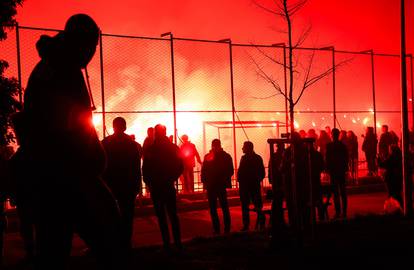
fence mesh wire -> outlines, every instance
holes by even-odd
[[[266,166],[269,158],[269,150],[265,140],[278,137],[286,131],[285,98],[277,89],[285,90],[284,49],[280,47],[235,44],[231,46],[232,59],[230,59],[230,43],[204,42],[197,40],[172,39],[163,39],[109,35],[103,34],[95,56],[87,67],[94,99],[97,109],[94,114],[94,123],[101,137],[112,133],[112,119],[121,115],[127,120],[128,134],[134,134],[137,141],[143,143],[147,128],[158,123],[166,124],[169,135],[177,135],[179,144],[182,135],[187,133],[202,157],[209,151],[212,139],[217,138],[221,139],[225,151],[231,154],[237,167],[242,154],[242,143],[248,139],[254,143],[256,152],[262,156]],[[327,126],[354,131],[358,137],[360,166],[364,170],[364,156],[361,150],[362,136],[367,126],[374,126],[374,112],[378,133],[382,124],[388,124],[400,137],[401,123],[399,84],[399,57],[374,55],[375,103],[374,107],[371,55],[335,52],[335,62],[340,65],[336,68],[335,77],[336,120],[334,124],[334,74],[330,73],[325,77],[307,88],[295,109],[295,125],[298,130],[315,129],[317,134]],[[20,50],[17,49],[16,29],[11,30],[7,40],[0,43],[0,58],[8,61],[10,66],[5,75],[18,77],[17,54],[21,57],[22,87],[26,86],[30,72],[39,60],[35,45],[41,35],[56,35],[56,31],[34,29],[23,27],[19,28]],[[310,79],[332,68],[332,50],[295,50],[294,60],[295,76],[295,98],[299,95],[308,66],[312,64]],[[408,75],[410,122],[412,126],[412,78]],[[202,191],[198,164],[195,170],[195,191]],[[176,130],[174,130],[174,95],[176,108]],[[235,133],[233,129],[232,100],[234,104]],[[276,86],[268,82],[269,77],[276,82]],[[232,74],[234,87],[232,93],[231,84]],[[413,73],[409,61],[409,74]],[[173,89],[173,77],[175,85],[175,93]],[[234,178],[233,187],[237,186]]]

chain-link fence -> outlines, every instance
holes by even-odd
[[[94,115],[94,123],[101,138],[111,133],[111,123],[116,116],[124,116],[128,126],[127,133],[134,134],[137,141],[143,143],[148,127],[161,123],[167,126],[167,131],[178,145],[183,134],[187,134],[202,156],[208,153],[212,139],[220,138],[225,151],[231,154],[236,170],[242,154],[243,141],[249,140],[254,143],[256,152],[262,156],[266,166],[269,158],[267,139],[278,137],[287,130],[287,105],[283,94],[287,90],[286,59],[286,48],[284,44],[267,45],[233,44],[230,40],[218,41],[176,38],[169,34],[156,38],[102,34],[97,53],[88,67],[93,96],[97,109]],[[358,52],[339,51],[329,47],[325,48],[296,48],[294,61],[295,69],[295,100],[299,96],[298,92],[306,74],[312,78],[330,69],[335,70],[308,87],[295,108],[295,126],[299,131],[313,129],[318,133],[327,126],[353,131],[358,136],[359,148],[359,175],[365,174],[365,160],[361,147],[365,128],[372,125],[379,134],[381,124],[386,124],[400,136],[401,124],[399,73],[399,55],[377,54],[372,51]],[[6,75],[18,77],[24,89],[31,71],[39,60],[35,45],[41,34],[55,35],[57,30],[17,26],[9,32],[8,40],[0,43],[0,58],[8,61],[10,65]],[[409,55],[409,103],[414,106],[412,101],[413,85],[412,55]],[[199,165],[195,169],[195,191],[202,191],[199,172]],[[268,82],[270,78],[282,91],[277,91],[274,84]],[[414,116],[410,105],[410,123]],[[310,73],[305,73],[311,62],[312,66]],[[238,186],[234,178],[233,187]],[[179,191],[183,187],[180,180]],[[269,185],[266,179],[263,185]]]

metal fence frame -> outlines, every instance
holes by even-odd
[[[101,91],[102,117],[103,133],[104,138],[106,134],[106,119],[105,98],[104,59],[103,50],[104,44],[103,37],[112,37],[151,40],[170,41],[171,77],[173,105],[172,110],[158,111],[123,111],[119,113],[172,113],[174,121],[174,142],[177,143],[177,113],[227,112],[232,114],[233,147],[234,151],[233,156],[236,173],[238,164],[236,146],[236,129],[237,122],[236,117],[237,113],[251,113],[255,112],[264,113],[286,113],[285,122],[286,130],[288,130],[288,110],[287,101],[285,98],[285,110],[262,110],[258,111],[250,110],[237,110],[235,105],[234,94],[233,59],[233,55],[232,48],[238,47],[277,48],[283,49],[284,67],[284,87],[286,92],[287,86],[286,63],[286,44],[280,43],[270,45],[233,43],[231,39],[215,40],[184,38],[175,37],[171,32],[165,33],[158,37],[131,36],[125,35],[107,34],[100,32],[99,52]],[[176,110],[175,70],[174,55],[174,41],[186,41],[208,43],[223,43],[228,44],[229,50],[229,66],[231,102],[231,110]],[[299,47],[296,50],[319,51],[332,51],[332,93],[333,97],[332,104],[332,111],[297,111],[294,113],[331,113],[333,117],[333,127],[337,127],[337,113],[345,112],[358,113],[373,113],[374,117],[374,131],[377,132],[377,122],[376,117],[378,112],[385,113],[403,113],[400,111],[377,111],[376,104],[375,71],[375,67],[374,63],[375,57],[395,57],[400,58],[400,55],[393,54],[375,53],[372,49],[363,51],[354,51],[336,50],[333,46],[321,48]],[[373,111],[338,111],[336,107],[336,80],[335,57],[338,53],[356,55],[365,55],[370,56],[371,66],[372,101]],[[22,83],[22,77],[21,48],[20,29],[57,32],[61,30],[56,29],[21,26],[15,23],[14,28],[16,36],[17,66],[17,73],[20,91],[19,92],[19,99],[21,103],[23,102]],[[411,95],[414,99],[413,71],[413,57],[411,53],[406,56],[410,61],[410,67]],[[411,103],[412,116],[411,117],[414,125],[414,100]]]

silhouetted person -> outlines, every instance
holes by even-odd
[[[113,126],[114,134],[107,137],[101,142],[105,150],[107,158],[107,166],[103,178],[112,192],[118,203],[120,209],[123,226],[124,241],[127,246],[132,247],[131,244],[133,229],[133,223],[136,197],[139,193],[141,189],[141,145],[134,141],[130,135],[124,134],[127,128],[125,119],[121,117],[116,117],[113,121]]]
[[[387,159],[389,154],[390,154],[389,149],[390,145],[392,144],[394,140],[393,136],[388,130],[388,125],[382,125],[382,132],[379,140],[378,147],[378,158],[381,160],[385,160]]]
[[[403,184],[402,167],[402,153],[400,148],[395,144],[391,144],[389,147],[389,153],[385,159],[379,161],[379,166],[385,169],[384,176],[384,180],[386,184],[389,197],[393,197],[395,199],[399,202],[401,206],[403,206],[402,191]]]
[[[323,155],[324,159],[326,158],[326,148],[327,144],[331,142],[330,134],[328,134],[325,130],[321,130],[320,133],[319,137],[316,143],[318,148],[319,148],[319,152]]]
[[[300,244],[304,231],[310,228],[310,217],[311,212],[310,201],[310,186],[309,163],[308,147],[306,145],[302,140],[298,132],[293,132],[291,136],[292,143],[285,151],[283,157],[280,171],[285,175],[285,191],[286,205],[288,210],[289,224],[290,227],[298,238]]]
[[[231,188],[231,177],[234,173],[233,163],[230,155],[224,151],[221,145],[221,141],[215,138],[212,142],[212,148],[208,154],[204,158],[201,173],[201,180],[205,189],[207,190],[207,193],[214,234],[220,234],[220,224],[217,211],[217,198],[219,201],[223,213],[224,233],[230,233],[231,220],[227,196],[226,188]]]
[[[183,159],[184,164],[184,168],[182,176],[183,189],[185,193],[189,193],[194,192],[194,177],[195,157],[198,163],[202,164],[200,156],[194,144],[190,142],[187,135],[182,135],[181,140],[182,138],[182,143],[180,146],[181,155]]]
[[[63,31],[53,37],[41,36],[36,46],[41,59],[32,72],[24,96],[25,132],[25,146],[33,167],[32,180],[34,184],[35,200],[33,206],[35,210],[36,246],[36,269],[63,269],[70,254],[73,233],[75,229],[88,245],[103,269],[122,269],[125,262],[123,258],[126,248],[121,242],[120,215],[115,199],[100,177],[103,172],[105,163],[105,154],[92,123],[92,112],[91,99],[82,72],[94,55],[99,38],[99,28],[89,16],[79,13],[69,18]]]
[[[377,170],[376,163],[377,150],[377,146],[378,142],[376,134],[374,132],[374,128],[372,127],[366,127],[366,132],[362,146],[362,151],[364,151],[365,152],[366,160],[368,168],[368,176],[372,176],[376,174]]]
[[[272,185],[272,191],[273,195],[271,211],[271,225],[272,245],[278,244],[280,239],[283,235],[286,224],[285,225],[283,206],[283,202],[285,195],[285,184],[285,175],[280,171],[285,148],[284,143],[278,143],[277,146],[276,152],[272,153],[272,154],[269,160],[268,171],[268,175],[269,181]]]
[[[263,216],[262,209],[263,207],[261,191],[261,183],[265,175],[265,170],[261,156],[254,152],[254,146],[251,141],[245,141],[242,149],[244,154],[241,159],[237,174],[237,178],[239,183],[239,191],[241,204],[243,223],[242,231],[245,231],[249,230],[250,220],[249,206],[251,201],[252,202],[257,213],[257,220],[256,224],[260,225],[259,223],[263,221]]]
[[[149,127],[147,130],[147,136],[144,141],[143,144],[142,149],[143,147],[143,157],[145,157],[145,155],[147,152],[150,146],[153,144],[154,140],[154,129],[153,127]]]
[[[177,248],[181,249],[181,239],[179,219],[177,214],[175,181],[177,181],[183,170],[183,162],[181,158],[179,149],[175,144],[171,143],[169,139],[166,135],[166,127],[159,124],[154,127],[154,141],[144,156],[143,165],[143,178],[145,183],[149,189],[152,200],[154,205],[154,209],[157,216],[164,247],[167,251],[170,247],[170,238],[167,220],[167,213],[171,224],[174,241]]]
[[[346,147],[339,139],[340,131],[335,128],[332,131],[332,135],[333,141],[327,145],[326,161],[326,165],[328,173],[330,174],[331,182],[333,186],[334,203],[335,207],[336,217],[337,218],[341,216],[346,217],[347,213],[347,205],[346,182],[346,173],[348,169],[348,152]]]
[[[315,149],[316,148],[311,147],[310,150],[311,163],[312,183],[312,198],[313,200],[312,205],[317,208],[318,212],[319,220],[324,220],[326,210],[323,204],[322,192],[321,181],[321,174],[325,167],[325,163],[322,154]]]
[[[358,176],[357,174],[358,164],[358,154],[359,156],[358,149],[358,139],[356,135],[355,135],[353,131],[349,130],[347,133],[347,138],[348,144],[347,144],[349,163],[349,168],[351,172],[351,175],[354,180],[356,180]]]

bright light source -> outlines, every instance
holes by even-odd
[[[93,114],[93,116],[92,120],[93,124],[95,127],[95,128],[101,125],[102,121],[102,116],[99,114]]]
[[[372,114],[374,114],[374,110],[371,108],[369,108],[369,112]]]
[[[316,125],[314,121],[312,121],[312,126],[315,127],[316,127]]]
[[[352,123],[356,124],[358,122],[354,119],[352,119]]]
[[[278,126],[274,123],[271,125],[274,127]]]
[[[296,129],[300,127],[299,123],[295,120],[294,122],[294,126]]]
[[[363,124],[366,125],[369,120],[368,116],[367,118],[366,116],[363,120]]]
[[[378,123],[376,124],[377,128],[381,128],[381,123],[380,122],[376,122]]]
[[[347,118],[347,115],[345,114],[342,116],[345,118]]]

